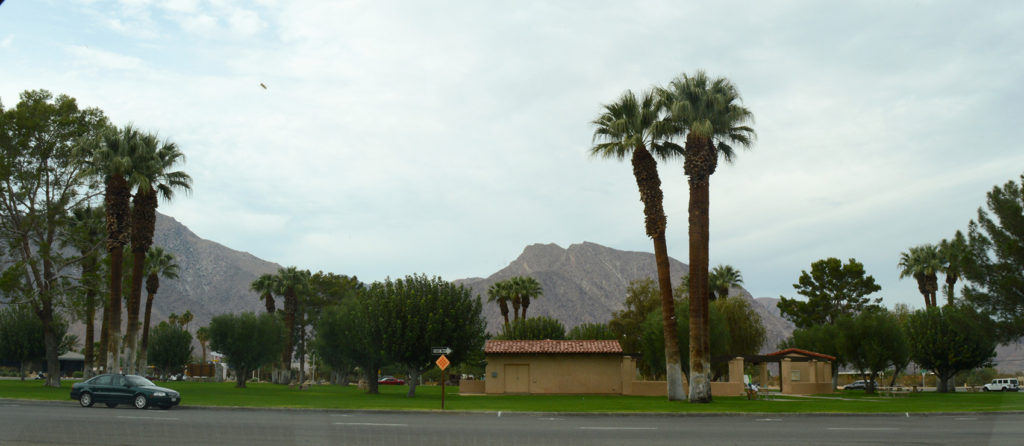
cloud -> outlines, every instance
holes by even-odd
[[[139,58],[116,53],[114,52],[90,48],[85,46],[72,45],[67,48],[78,64],[105,70],[124,70],[137,71],[143,69],[145,65],[144,61]]]

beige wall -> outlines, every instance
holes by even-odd
[[[481,394],[485,393],[485,381],[481,380],[468,380],[464,379],[459,381],[459,394]]]
[[[548,394],[622,394],[623,386],[623,357],[618,355],[488,355],[485,380],[486,394],[515,393]],[[520,391],[515,391],[517,385],[525,384]],[[511,380],[521,380],[524,376],[528,376],[525,382]]]
[[[831,378],[831,363],[823,361],[794,362],[785,357],[781,362],[781,374],[782,394],[809,394],[832,393]]]

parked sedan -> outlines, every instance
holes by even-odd
[[[134,375],[110,374],[102,374],[83,382],[73,384],[69,398],[78,400],[83,407],[90,407],[95,403],[103,403],[112,408],[120,404],[131,404],[138,409],[144,409],[150,406],[156,406],[162,409],[168,409],[179,404],[181,400],[180,394],[174,390],[160,387],[143,377]]]
[[[867,380],[859,380],[854,382],[843,387],[843,390],[863,390],[867,388],[868,382]]]
[[[378,385],[404,385],[405,381],[401,379],[390,376],[386,376],[378,380]]]

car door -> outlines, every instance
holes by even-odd
[[[110,394],[112,402],[123,404],[131,403],[133,396],[131,390],[127,385],[126,379],[124,375],[112,375],[112,385],[110,386],[111,392]]]
[[[111,383],[111,375],[101,375],[89,381],[89,390],[92,394],[94,402],[101,403],[109,402],[111,397],[111,391],[110,387]]]

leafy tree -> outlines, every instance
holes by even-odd
[[[514,321],[493,339],[506,340],[565,340],[565,328],[563,324],[556,319],[545,316],[538,316]]]
[[[0,246],[6,248],[4,265],[0,275],[0,291],[5,302],[27,304],[42,323],[48,368],[47,386],[60,387],[58,353],[61,339],[57,332],[57,315],[67,304],[67,298],[75,293],[71,292],[73,271],[78,270],[81,257],[58,247],[68,229],[70,210],[85,206],[94,198],[98,189],[82,175],[84,158],[89,156],[89,149],[108,123],[99,109],[80,109],[73,98],[64,95],[56,96],[45,90],[24,91],[17,106],[6,111],[0,104]]]
[[[193,351],[192,345],[192,335],[182,327],[165,322],[161,322],[152,331],[150,338],[149,354],[148,359],[158,371],[162,375],[182,370],[189,362]]]
[[[634,175],[644,207],[645,223],[645,232],[653,241],[662,309],[664,315],[663,330],[668,388],[667,395],[671,402],[685,399],[685,390],[682,386],[682,373],[677,345],[676,325],[671,316],[675,314],[665,234],[667,223],[663,205],[663,194],[655,156],[665,159],[678,155],[677,146],[666,140],[679,130],[674,121],[662,119],[658,98],[653,91],[645,92],[638,97],[628,89],[616,102],[604,105],[604,112],[591,123],[595,126],[591,155],[622,160],[630,156]]]
[[[258,316],[250,312],[238,314],[225,314],[214,317],[209,324],[210,338],[210,348],[223,354],[227,363],[235,368],[236,388],[245,388],[248,377],[252,371],[269,364],[279,355],[285,344],[285,328],[281,320],[273,315],[265,313]]]
[[[158,203],[158,197],[168,201],[172,199],[176,191],[191,191],[192,178],[186,173],[174,170],[177,164],[184,161],[184,156],[176,144],[168,140],[160,141],[154,133],[138,133],[133,184],[137,187],[132,202],[129,237],[133,256],[132,275],[127,308],[127,361],[130,371],[135,371],[138,352],[139,313],[143,283],[148,273],[145,269],[145,262],[153,241]]]
[[[755,355],[759,353],[766,339],[766,330],[759,315],[746,298],[735,296],[737,297],[720,298],[711,303],[724,316],[729,332],[729,342],[726,354],[735,355]]]
[[[15,306],[0,307],[0,359],[19,362],[20,368],[19,375],[23,381],[25,377],[25,362],[43,359],[46,354],[46,346],[43,326],[41,321],[34,313],[31,308],[25,305],[13,305]],[[67,338],[67,324],[58,315],[54,322],[54,330],[57,336],[62,339]],[[67,352],[66,348],[58,349],[58,355]]]
[[[599,323],[583,323],[570,330],[566,338],[570,340],[615,340],[619,338],[611,330],[607,324]]]
[[[612,317],[608,324],[610,329],[619,341],[621,347],[625,353],[635,354],[641,351],[641,338],[643,331],[642,326],[651,312],[660,307],[660,292],[654,280],[650,278],[629,281],[623,310],[613,312]],[[637,364],[643,376],[654,376],[662,374],[647,367],[647,362],[642,361]]]
[[[379,302],[371,298],[365,293],[359,293],[352,299],[343,300],[340,305],[327,307],[317,322],[314,347],[321,359],[335,371],[348,371],[354,365],[358,365],[362,370],[368,385],[368,393],[377,393],[377,373],[385,361],[381,327],[383,320],[377,317],[377,306]]]
[[[880,290],[873,277],[866,274],[863,265],[852,258],[845,264],[835,257],[812,262],[810,273],[802,271],[797,283],[793,285],[798,294],[807,297],[806,301],[782,297],[777,306],[785,318],[791,321],[799,328],[807,328],[815,325],[832,324],[842,315],[853,315],[880,303],[882,298],[870,299],[867,296]]]
[[[843,316],[836,323],[839,332],[838,343],[839,350],[849,363],[868,379],[867,393],[874,393],[874,383],[877,375],[891,366],[895,367],[906,362],[910,355],[908,343],[898,319],[886,310],[880,309],[866,311],[854,316]]]
[[[900,278],[914,277],[918,284],[919,291],[924,298],[927,307],[936,307],[936,294],[938,290],[937,274],[943,267],[943,260],[938,247],[929,243],[909,248],[906,252],[901,253],[899,262]]]
[[[147,255],[146,262],[146,270],[147,276],[146,283],[147,297],[144,315],[142,334],[138,359],[138,369],[143,369],[148,363],[148,350],[150,331],[150,323],[153,302],[160,286],[160,278],[173,279],[178,278],[179,267],[171,253],[165,251],[160,247],[151,247]],[[171,323],[177,323],[176,319]]]
[[[471,297],[470,290],[460,285],[455,285],[438,277],[430,278],[424,275],[411,275],[404,278],[374,283],[367,291],[368,297],[378,303],[376,317],[382,323],[381,340],[387,359],[401,366],[407,372],[409,388],[408,397],[413,397],[419,376],[433,366],[437,357],[432,354],[431,346],[448,346],[454,351],[446,357],[454,364],[462,362],[472,352],[482,349],[484,343],[485,327],[480,299]]]
[[[969,306],[963,305],[948,305],[941,308],[931,307],[913,313],[908,320],[908,335],[912,360],[924,368],[934,371],[938,379],[938,392],[954,391],[947,386],[950,379],[958,372],[988,365],[995,355],[996,335],[990,320]]]
[[[712,269],[709,275],[709,290],[710,292],[709,299],[713,301],[717,299],[723,299],[729,296],[729,288],[741,286],[743,283],[741,272],[730,265],[719,265]]]
[[[1001,187],[997,186],[987,193],[987,212],[979,207],[977,220],[972,220],[968,227],[968,256],[963,271],[964,278],[968,283],[963,292],[966,299],[978,308],[994,316],[997,321],[1002,341],[1024,336],[1024,267],[1024,211],[1024,174],[1019,185],[1011,180]]]
[[[690,378],[689,401],[695,403],[709,403],[712,398],[709,378],[711,355],[709,313],[709,181],[717,166],[719,155],[730,164],[735,156],[734,145],[745,148],[750,148],[756,134],[747,124],[753,121],[753,115],[743,104],[738,89],[726,78],[711,79],[702,71],[698,71],[692,76],[683,74],[672,81],[667,88],[658,91],[676,129],[674,137],[685,137],[684,147],[673,146],[684,158],[684,173],[688,177],[689,191],[689,220],[690,328]]]
[[[647,367],[653,371],[659,370],[664,361],[662,340],[658,321],[661,319],[660,308],[649,314],[642,327],[641,346],[642,361],[647,363]],[[732,354],[729,352],[730,336],[728,322],[717,306],[710,306],[709,311],[709,317],[712,336],[712,354],[716,357]],[[687,351],[689,347],[689,319],[685,317],[689,312],[689,299],[684,299],[675,305],[677,313],[676,318],[679,322],[678,333],[678,343],[680,351]],[[687,362],[688,356],[682,354],[684,370],[690,370]],[[718,368],[721,373],[722,367]]]
[[[985,384],[990,383],[993,379],[997,378],[999,374],[998,370],[993,367],[979,367],[959,375],[958,379],[962,380],[963,384],[967,386],[981,386]]]

